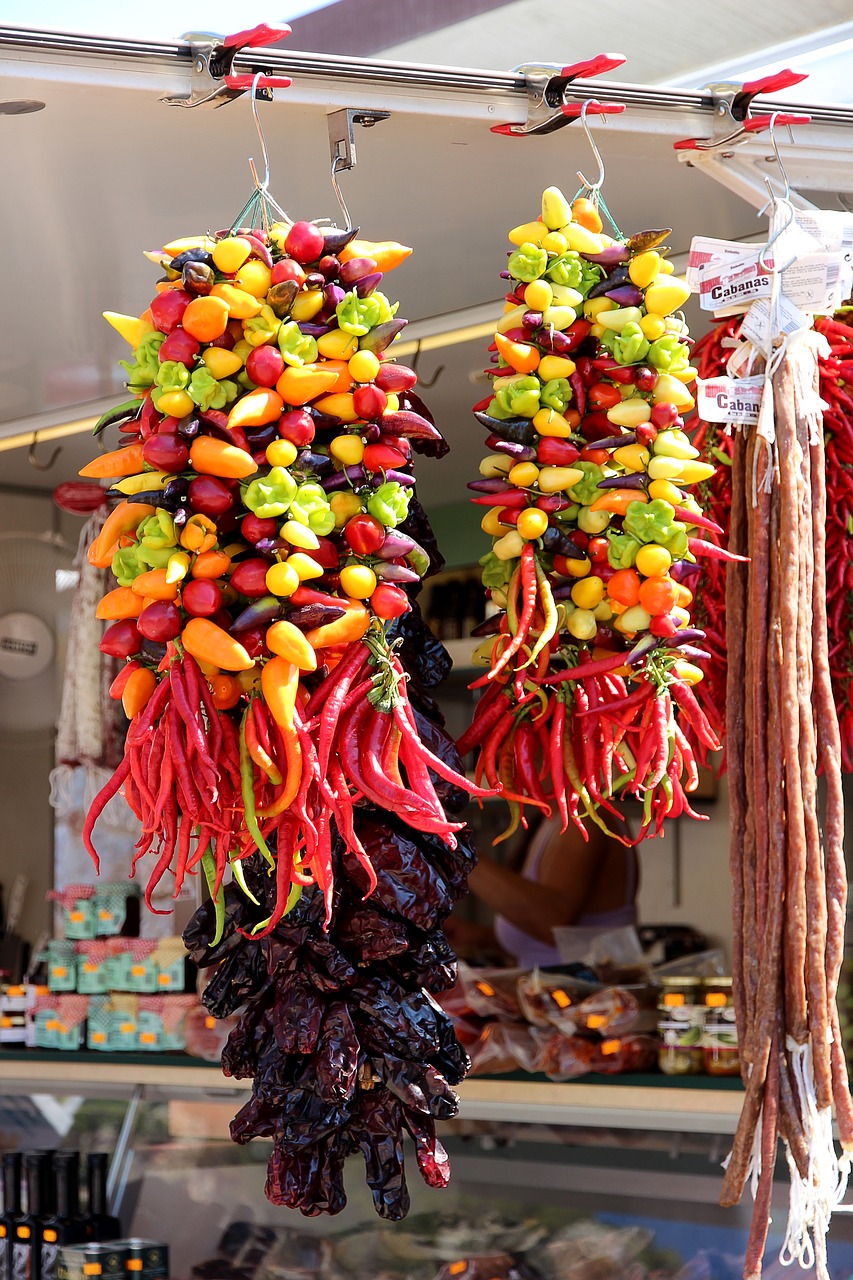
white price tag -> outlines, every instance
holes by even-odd
[[[701,309],[716,312],[736,313],[746,310],[749,305],[758,298],[769,296],[771,289],[772,257],[767,258],[766,267],[760,266],[759,257],[763,247],[759,245],[755,249],[736,258],[727,259],[723,264],[708,264],[700,270],[699,292]]]
[[[839,255],[848,263],[853,263],[853,214],[844,211],[822,210],[797,210],[795,216],[796,226],[815,242],[814,249]]]
[[[702,274],[708,266],[722,266],[728,261],[742,257],[749,247],[741,243],[707,237],[696,236],[692,239],[685,275],[687,282],[695,292],[699,289]]]
[[[782,294],[797,306],[810,311],[824,311],[832,309],[843,301],[843,287],[850,271],[838,254],[822,253],[801,256],[781,273]]]
[[[697,412],[704,421],[710,422],[729,423],[735,425],[755,425],[758,421],[764,385],[764,377],[753,377],[735,380],[727,377],[718,377],[705,380],[697,379]]]
[[[765,355],[769,355],[775,338],[809,328],[811,324],[811,318],[784,295],[778,299],[776,311],[775,324],[771,325],[771,305],[769,299],[759,299],[750,306],[740,330],[740,336]]]

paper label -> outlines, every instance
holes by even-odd
[[[697,379],[697,412],[704,421],[742,425],[755,425],[758,421],[764,386],[764,377],[733,379],[726,377],[718,377],[705,380]]]
[[[850,268],[843,262],[838,254],[822,253],[801,256],[781,273],[782,292],[787,299],[803,309],[825,311],[833,309],[844,301],[844,295],[851,275]]]
[[[758,350],[769,355],[774,340],[777,336],[793,333],[811,327],[811,318],[784,295],[779,297],[774,320],[769,299],[759,299],[750,306],[740,330],[740,336]],[[737,370],[733,368],[730,360],[728,370],[730,374],[736,375]]]
[[[821,210],[796,210],[795,223],[799,230],[814,241],[816,250],[840,255],[844,261],[853,264],[853,214],[845,211]]]
[[[696,236],[691,243],[685,275],[687,282],[695,292],[699,289],[702,276],[708,266],[722,266],[728,261],[742,257],[749,247],[741,243],[707,237]]]
[[[700,270],[699,295],[701,309],[717,313],[722,310],[743,311],[756,299],[769,296],[771,291],[773,262],[772,254],[768,257],[764,266],[759,264],[759,257],[763,247],[759,245],[752,251],[727,260],[723,264],[712,263]]]

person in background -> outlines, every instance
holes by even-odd
[[[462,947],[480,946],[493,951],[496,943],[523,969],[560,964],[560,956],[553,937],[553,928],[570,926],[606,930],[637,923],[636,896],[640,880],[636,850],[592,825],[586,842],[573,824],[561,834],[559,818],[546,818],[534,829],[519,872],[482,855],[469,878],[469,890],[495,911],[494,929],[450,919],[447,931],[451,944]]]

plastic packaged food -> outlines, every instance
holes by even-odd
[[[736,1076],[740,1074],[738,1038],[732,994],[732,980],[729,976],[704,980],[705,1023],[702,1043],[705,1073],[716,1076]]]
[[[657,1061],[662,1072],[671,1075],[689,1075],[702,1073],[704,1061],[702,1041],[706,1009],[702,1003],[701,980],[694,977],[668,977],[661,980],[661,990],[658,1002],[658,1029],[660,1040]]]

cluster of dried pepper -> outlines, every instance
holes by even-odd
[[[853,330],[842,318],[816,317],[815,327],[829,342],[830,354],[819,357],[820,395],[824,402],[823,423],[826,460],[827,512],[826,536],[827,592],[832,686],[841,735],[843,769],[853,772],[853,570],[851,566],[851,540],[853,536]],[[725,639],[725,575],[722,563],[709,562],[701,594],[696,603],[696,620],[706,633],[705,647],[714,658],[696,695],[716,733],[721,733],[725,697],[727,657]],[[724,542],[728,532],[731,506],[731,459],[734,437],[718,424],[702,423],[692,438],[707,460],[719,463],[714,475],[701,486],[703,503],[709,515],[725,532],[711,537]],[[742,319],[739,315],[725,320],[698,340],[692,355],[703,380],[723,374]],[[692,742],[701,759],[704,755],[700,742]]]
[[[455,982],[455,958],[440,926],[455,901],[463,896],[474,855],[463,831],[452,850],[431,830],[411,828],[404,819],[366,800],[355,808],[353,823],[373,870],[347,857],[343,838],[336,833],[331,844],[334,879],[331,920],[327,928],[321,894],[307,893],[259,942],[250,935],[273,906],[274,891],[257,854],[246,862],[246,877],[259,906],[228,886],[219,922],[211,904],[200,909],[184,936],[192,957],[203,967],[216,965],[202,1000],[215,1017],[243,1010],[223,1054],[223,1068],[230,1077],[254,1077],[252,1096],[232,1122],[232,1138],[242,1143],[259,1136],[274,1139],[266,1189],[270,1201],[310,1214],[339,1212],[346,1203],[342,1165],[348,1154],[362,1153],[376,1211],[390,1220],[403,1217],[408,1209],[403,1146],[405,1133],[414,1139],[418,1168],[429,1186],[444,1187],[450,1174],[447,1157],[435,1133],[435,1121],[455,1116],[459,1104],[451,1086],[462,1079],[468,1064],[449,1019],[432,998]],[[468,798],[448,780],[460,763],[426,690],[446,676],[449,660],[416,611],[401,619],[402,659],[411,676],[414,720],[442,772],[435,784],[445,809],[458,813]]]
[[[726,598],[728,673],[726,696],[733,894],[733,986],[746,1096],[725,1178],[723,1204],[737,1203],[751,1171],[758,1182],[743,1275],[758,1276],[766,1239],[778,1137],[785,1141],[792,1182],[791,1211],[783,1256],[806,1267],[813,1255],[819,1276],[827,1276],[824,1233],[847,1182],[844,1167],[853,1152],[853,1114],[835,1001],[844,944],[846,895],[840,741],[833,697],[827,626],[826,520],[827,509],[826,454],[815,403],[818,378],[816,353],[803,342],[786,354],[773,378],[774,443],[753,428],[732,437],[730,540],[750,561],[729,571]],[[832,1135],[833,1107],[844,1154],[837,1162]],[[826,776],[825,800],[817,792],[818,769]]]
[[[625,239],[606,236],[598,206],[584,196],[569,204],[558,188],[543,194],[541,219],[511,230],[506,307],[494,338],[491,394],[474,412],[489,433],[473,501],[489,508],[481,526],[495,541],[482,562],[484,583],[498,611],[484,626],[474,660],[490,670],[471,687],[487,689],[459,749],[478,749],[477,774],[491,786],[502,785],[513,814],[506,835],[516,829],[528,804],[583,827],[587,819],[606,825],[619,791],[639,797],[645,805],[641,836],[661,833],[665,818],[691,812],[686,795],[698,784],[696,759],[684,727],[710,751],[720,745],[690,687],[702,679],[703,633],[691,625],[690,611],[701,558],[731,559],[705,535],[719,531],[689,491],[713,473],[683,433],[683,414],[695,405],[687,386],[695,377],[686,325],[677,313],[691,290],[675,275],[661,245],[669,231],[647,231]]]
[[[83,839],[97,863],[92,830],[106,803],[121,790],[142,828],[132,865],[149,867],[145,901],[170,874],[176,887],[201,866],[212,894],[213,951],[223,938],[226,870],[252,907],[250,948],[280,937],[288,911],[335,929],[340,875],[379,905],[363,909],[365,921],[383,916],[382,871],[372,860],[382,841],[366,839],[360,810],[369,805],[373,824],[387,820],[402,863],[410,857],[404,836],[426,842],[436,875],[449,877],[427,927],[416,899],[401,889],[397,910],[419,936],[415,946],[397,924],[398,944],[388,955],[431,948],[434,925],[463,889],[470,852],[457,848],[463,824],[447,816],[443,795],[487,794],[464,778],[430,720],[414,709],[400,652],[400,624],[413,616],[411,594],[436,558],[431,532],[413,493],[412,448],[441,456],[447,446],[415,392],[415,371],[395,362],[388,348],[405,323],[379,288],[383,273],[409,255],[403,245],[357,241],[356,234],[305,222],[236,230],[174,243],[152,256],[166,273],[142,317],[107,316],[134,348],[126,382],[133,397],[98,423],[119,425],[124,444],[83,469],[83,475],[114,480],[107,496],[115,503],[89,553],[91,562],[111,569],[119,585],[101,600],[97,616],[110,622],[101,649],[127,661],[113,688],[130,720],[123,761],[89,812]],[[308,1170],[283,1139],[275,1155],[270,1194],[309,1211],[341,1206],[321,1197]],[[286,987],[279,991],[273,976],[259,997],[278,1027],[297,1025]],[[357,1106],[374,1085],[360,1069],[340,1095]],[[394,981],[439,982],[407,957]],[[381,1115],[399,1145],[402,1111],[386,1098]],[[441,1019],[441,1041],[461,1078],[464,1057]],[[378,1197],[389,1213],[404,1212],[401,1195],[386,1188]],[[335,1049],[322,1038],[312,1050],[311,1072]],[[356,955],[347,983],[367,980]],[[450,973],[451,952],[440,942],[442,975]],[[240,1140],[268,1129],[244,1121]]]

